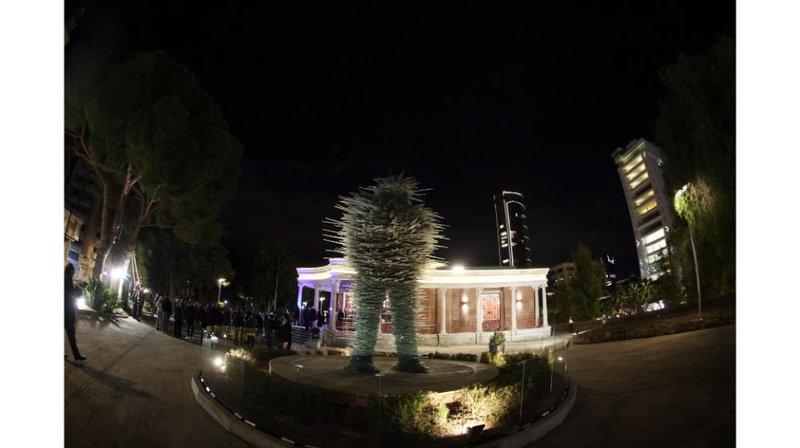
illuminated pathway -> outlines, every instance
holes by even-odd
[[[562,424],[532,446],[537,447],[614,447],[618,448],[735,446],[735,369],[736,361],[735,324],[716,328],[658,337],[599,344],[573,345],[570,349],[570,375],[579,388],[575,406]]]

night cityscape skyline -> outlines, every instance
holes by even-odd
[[[231,251],[263,243],[283,243],[302,265],[319,265],[331,254],[321,235],[323,218],[337,218],[336,199],[370,183],[373,178],[402,172],[419,180],[429,191],[425,201],[444,218],[446,247],[435,254],[451,262],[477,266],[498,265],[492,196],[505,189],[523,193],[527,206],[533,266],[545,267],[568,261],[577,244],[586,244],[596,256],[614,254],[621,277],[637,272],[634,238],[611,152],[637,138],[652,139],[662,89],[657,69],[675,62],[679,53],[703,53],[719,34],[734,36],[734,4],[655,3],[627,8],[597,3],[586,4],[530,5],[521,2],[497,5],[439,5],[427,11],[378,9],[370,5],[322,6],[313,13],[291,5],[263,5],[250,12],[232,5],[198,6],[171,2],[167,5],[141,3],[111,6],[81,2],[86,12],[72,42],[108,33],[110,22],[122,46],[134,49],[162,49],[193,71],[217,102],[244,149],[239,187],[221,216]]]

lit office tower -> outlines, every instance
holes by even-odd
[[[669,252],[668,235],[673,223],[673,217],[669,203],[662,172],[663,160],[660,150],[650,142],[641,138],[631,142],[624,148],[619,148],[611,155],[616,163],[628,206],[635,237],[641,278],[655,280],[662,274],[662,260],[666,259]]]
[[[532,266],[526,213],[526,209],[523,203],[523,195],[517,192],[503,191],[498,195],[494,195],[494,200],[497,229],[498,249],[500,265],[506,267],[516,267],[523,268]]]

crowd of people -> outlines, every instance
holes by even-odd
[[[230,338],[237,343],[254,345],[257,338],[263,338],[269,347],[291,349],[293,324],[302,325],[306,330],[322,327],[328,323],[327,312],[318,313],[314,307],[308,305],[300,312],[285,309],[281,315],[263,310],[255,311],[251,303],[243,308],[238,306],[232,307],[213,304],[202,305],[197,301],[184,297],[172,298],[157,294],[148,296],[142,288],[136,288],[131,297],[131,318],[141,322],[146,303],[149,303],[155,323],[156,330],[170,333],[176,337],[190,339],[216,336]],[[75,337],[75,298],[81,294],[73,284],[74,268],[70,263],[65,268],[65,327],[75,360],[85,360],[78,349]],[[344,314],[340,309],[338,316],[340,326],[344,320]]]
[[[292,317],[287,309],[281,316],[264,310],[256,311],[251,305],[243,308],[238,306],[234,307],[213,304],[203,305],[188,298],[171,298],[167,296],[155,295],[152,299],[152,309],[156,330],[171,334],[176,337],[189,339],[216,336],[230,338],[237,343],[254,345],[257,338],[263,338],[270,347],[291,348],[292,328]],[[135,293],[132,300],[132,318],[140,320],[144,305],[140,302],[145,300],[141,295]]]

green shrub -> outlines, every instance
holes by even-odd
[[[443,403],[434,404],[430,398],[434,395],[429,392],[418,391],[410,394],[384,397],[381,403],[377,397],[372,398],[370,404],[373,412],[380,412],[388,431],[403,434],[412,434],[432,436],[441,436],[445,434],[450,409]]]
[[[111,313],[114,309],[119,307],[120,302],[116,294],[116,292],[107,287],[100,281],[96,279],[90,279],[86,286],[83,288],[84,295],[87,301],[87,305],[96,310]]]
[[[470,423],[480,422],[490,427],[498,426],[508,417],[519,401],[519,390],[512,385],[502,386],[491,384],[475,384],[460,390],[462,399],[457,402],[453,411],[451,424],[462,427]]]
[[[450,360],[472,362],[478,362],[478,355],[467,353],[461,353],[451,354],[435,352],[436,353],[428,353],[426,356],[427,359],[435,359]]]
[[[506,338],[503,332],[499,331],[495,331],[491,337],[490,340],[490,344],[497,346],[504,344],[506,342]]]

